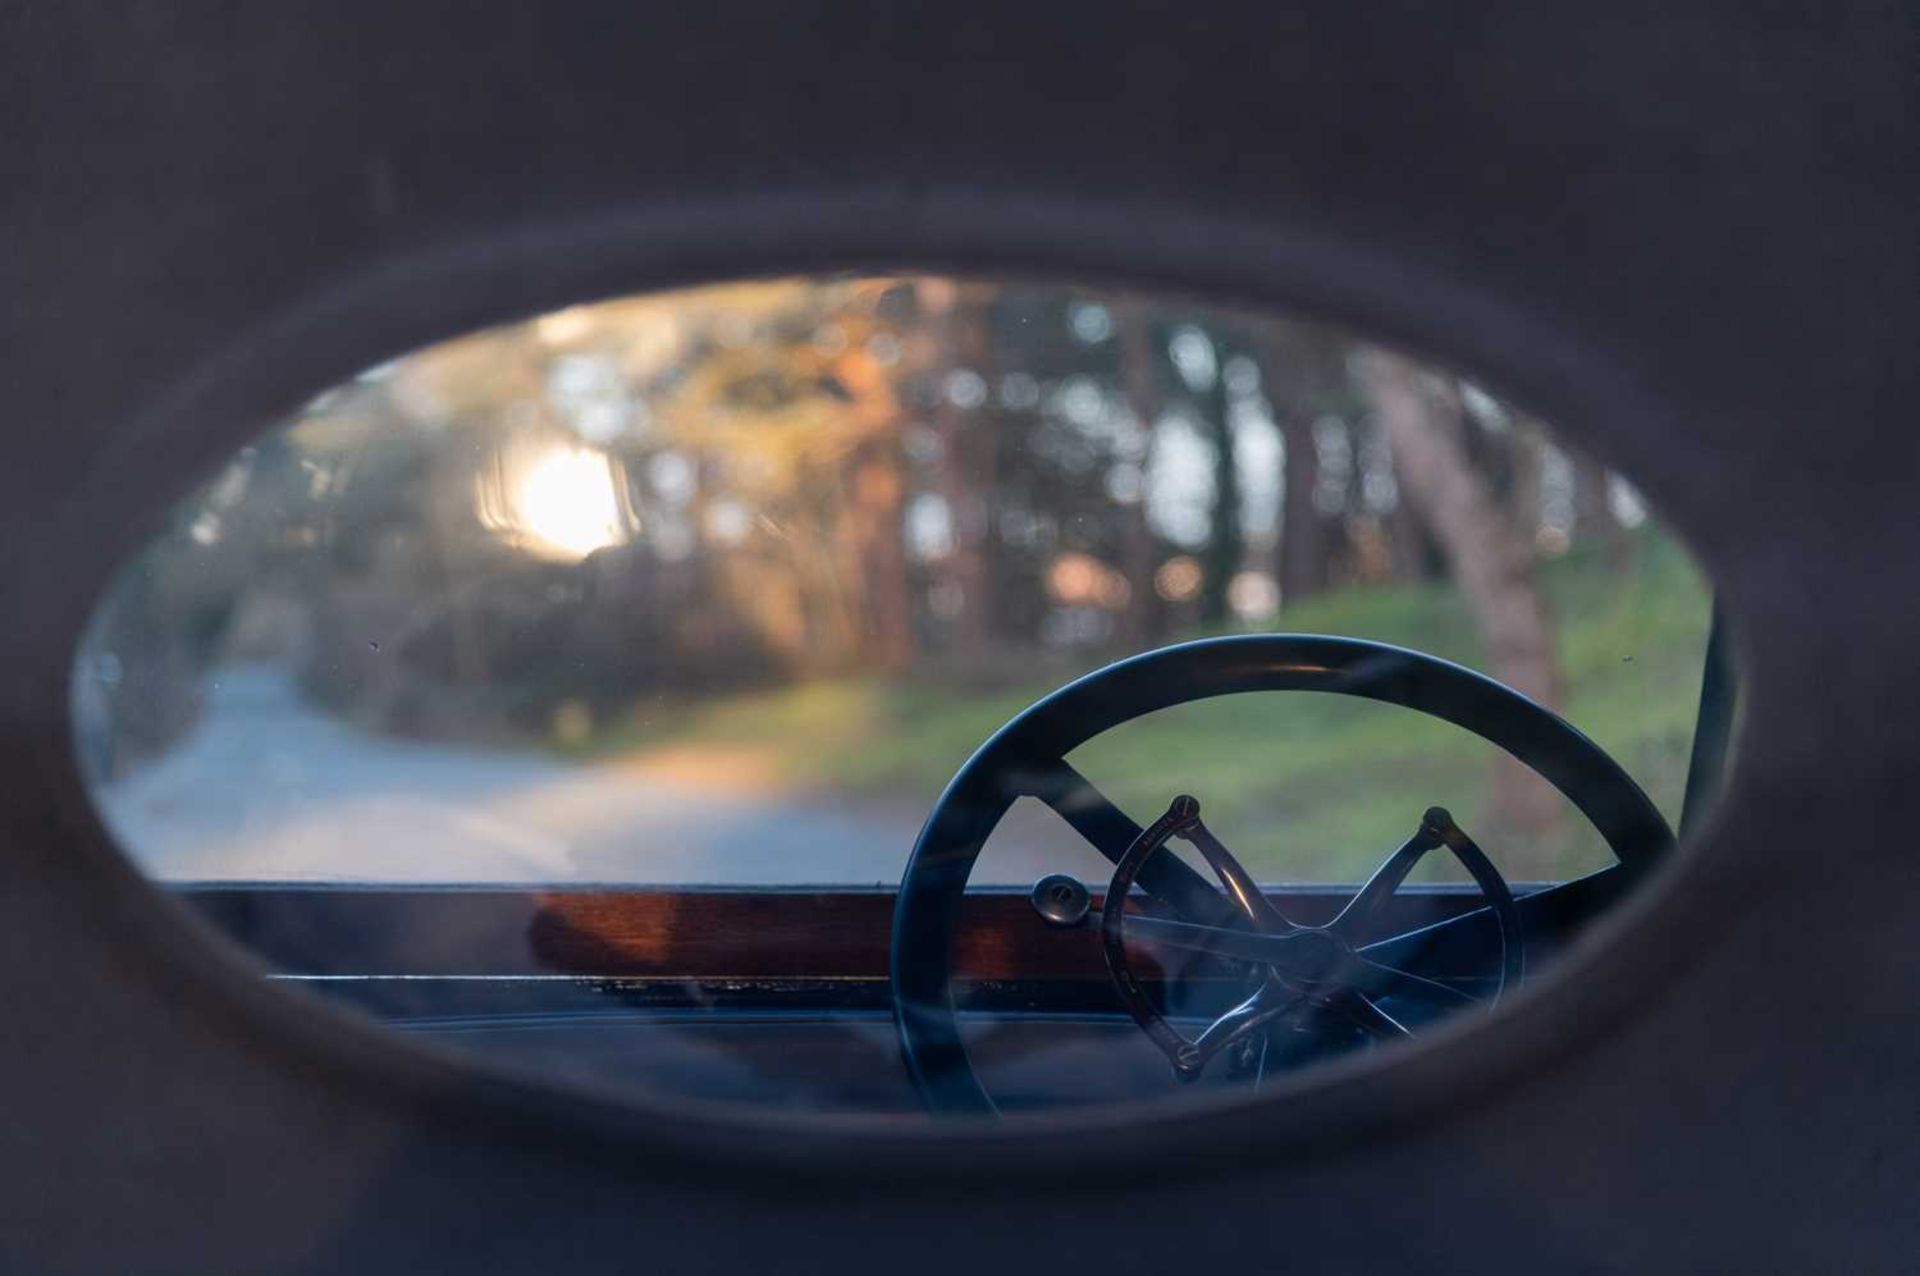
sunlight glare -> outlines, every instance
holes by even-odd
[[[601,549],[627,540],[630,526],[621,497],[618,464],[604,452],[588,448],[555,446],[530,457],[509,487],[510,524],[528,550],[559,560],[577,560]]]

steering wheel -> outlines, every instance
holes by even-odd
[[[1372,959],[1355,943],[1365,924],[1427,852],[1444,848],[1462,862],[1484,897],[1498,938],[1499,972],[1490,1001],[1522,974],[1525,960],[1520,911],[1492,863],[1441,807],[1428,808],[1411,837],[1382,864],[1335,921],[1323,927],[1298,926],[1279,915],[1252,878],[1202,822],[1195,798],[1176,795],[1164,815],[1143,829],[1064,760],[1079,745],[1134,718],[1187,702],[1253,691],[1300,690],[1350,695],[1410,708],[1466,729],[1501,748],[1553,784],[1595,828],[1629,874],[1654,864],[1674,842],[1672,832],[1649,798],[1611,756],[1556,714],[1492,679],[1427,654],[1364,640],[1314,635],[1264,634],[1207,639],[1151,651],[1093,672],[1030,706],[997,731],[961,768],[933,807],[908,861],[894,913],[890,953],[891,997],[905,1062],[928,1107],[940,1112],[992,1114],[996,1108],[975,1074],[960,1034],[951,989],[951,954],[960,905],[973,865],[1000,820],[1021,796],[1041,799],[1116,867],[1101,914],[1103,948],[1120,1000],[1183,1078],[1194,1078],[1216,1057],[1274,1023],[1331,1016],[1369,1037],[1397,1037],[1407,1032],[1376,1000],[1396,987],[1453,990]],[[1139,937],[1250,962],[1261,975],[1258,990],[1192,1040],[1184,1037],[1159,1013],[1132,970],[1123,935],[1129,928]],[[1224,891],[1162,847],[1175,836],[1192,843],[1213,869]],[[1130,915],[1125,906],[1135,884],[1175,916]]]

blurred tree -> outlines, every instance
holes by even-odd
[[[940,450],[939,493],[950,527],[950,544],[941,562],[941,587],[956,647],[978,654],[994,637],[995,584],[991,572],[997,495],[992,478],[998,460],[995,433],[985,412],[990,392],[991,340],[988,310],[996,291],[989,286],[939,278],[921,278],[914,285],[925,328],[919,351]]]
[[[792,574],[784,583],[759,573],[735,578],[736,552],[717,555],[724,607],[806,616],[805,650],[786,643],[790,661],[819,669],[859,662],[897,670],[911,657],[912,624],[902,527],[905,493],[899,450],[903,410],[892,360],[875,353],[898,339],[876,309],[878,289],[850,284],[822,288],[795,282],[768,296],[751,333],[724,340],[705,334],[685,344],[683,358],[649,395],[657,443],[699,460],[688,504],[699,538],[706,541],[716,509],[703,492],[710,481],[723,485],[730,503],[743,503],[755,517],[733,535],[786,557]],[[766,641],[781,641],[779,624],[761,626]],[[790,602],[768,599],[771,591],[792,594]]]
[[[1438,378],[1399,357],[1375,349],[1357,360],[1358,376],[1391,443],[1397,476],[1404,492],[1431,525],[1447,559],[1450,571],[1470,604],[1495,678],[1545,706],[1558,707],[1562,691],[1549,616],[1534,580],[1532,547],[1500,506],[1489,478],[1473,466],[1458,384]],[[1560,804],[1553,792],[1509,758],[1494,773],[1493,818],[1504,827],[1538,835],[1556,823]]]
[[[1132,297],[1112,303],[1117,339],[1118,378],[1126,410],[1141,432],[1137,445],[1140,461],[1129,473],[1135,474],[1133,500],[1125,504],[1123,542],[1120,558],[1129,589],[1119,635],[1127,646],[1137,649],[1151,644],[1165,621],[1153,583],[1158,555],[1148,513],[1144,467],[1154,450],[1154,441],[1165,406],[1164,378],[1166,334],[1155,321],[1153,307]]]
[[[1569,456],[1572,472],[1573,539],[1575,543],[1600,543],[1608,562],[1616,571],[1627,567],[1631,547],[1624,529],[1612,508],[1610,475],[1604,467],[1576,453]]]
[[[1237,441],[1225,369],[1229,353],[1223,329],[1217,325],[1209,332],[1196,325],[1191,330],[1206,347],[1206,360],[1195,359],[1198,369],[1187,373],[1188,384],[1194,388],[1196,406],[1213,451],[1213,493],[1209,531],[1204,552],[1200,615],[1203,624],[1216,628],[1229,621],[1232,582],[1242,563],[1244,544]]]
[[[1337,334],[1322,328],[1275,318],[1264,321],[1255,328],[1254,353],[1259,366],[1262,388],[1283,444],[1275,570],[1283,608],[1297,605],[1324,591],[1330,583],[1332,542],[1345,533],[1317,507],[1322,475],[1315,423],[1346,408],[1351,395],[1347,392],[1344,359],[1347,344]]]

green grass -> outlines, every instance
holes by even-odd
[[[1466,732],[1406,710],[1328,694],[1260,693],[1180,706],[1114,729],[1077,750],[1072,760],[1122,807],[1144,822],[1183,789],[1200,797],[1211,824],[1257,874],[1272,880],[1348,880],[1363,875],[1411,830],[1421,810],[1435,802],[1449,806],[1471,832],[1481,828],[1494,749]],[[1068,670],[992,691],[942,681],[937,668],[906,678],[823,681],[655,711],[603,731],[588,746],[596,753],[711,747],[754,754],[762,773],[795,790],[925,808],[974,749],[1008,718],[1077,671]],[[1553,611],[1569,719],[1626,766],[1670,819],[1678,818],[1710,609],[1703,584],[1678,546],[1661,537],[1640,535],[1624,568],[1579,551],[1543,566],[1541,583]],[[1379,639],[1484,668],[1470,614],[1451,586],[1435,585],[1342,591],[1289,612],[1280,628]],[[1558,828],[1539,838],[1482,839],[1504,870],[1517,879],[1564,877],[1599,866],[1612,858],[1570,806]]]

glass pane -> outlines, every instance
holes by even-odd
[[[103,597],[76,667],[74,706],[83,766],[114,835],[148,874],[171,881],[895,884],[929,808],[950,776],[1001,723],[1058,685],[1122,655],[1209,633],[1287,629],[1386,640],[1471,665],[1561,711],[1619,760],[1673,820],[1683,787],[1709,617],[1705,583],[1625,480],[1569,450],[1542,423],[1461,376],[1385,353],[1327,325],[1045,283],[833,277],[729,285],[580,306],[419,350],[333,388],[266,432],[173,512]],[[1554,792],[1467,733],[1404,710],[1327,695],[1267,693],[1183,706],[1114,729],[1072,760],[1142,823],[1183,787],[1203,789],[1210,816],[1264,881],[1354,881],[1368,873],[1427,803],[1450,806],[1514,880],[1572,877],[1612,861],[1591,828]],[[1046,811],[995,837],[973,880],[1024,884],[1086,849]]]

